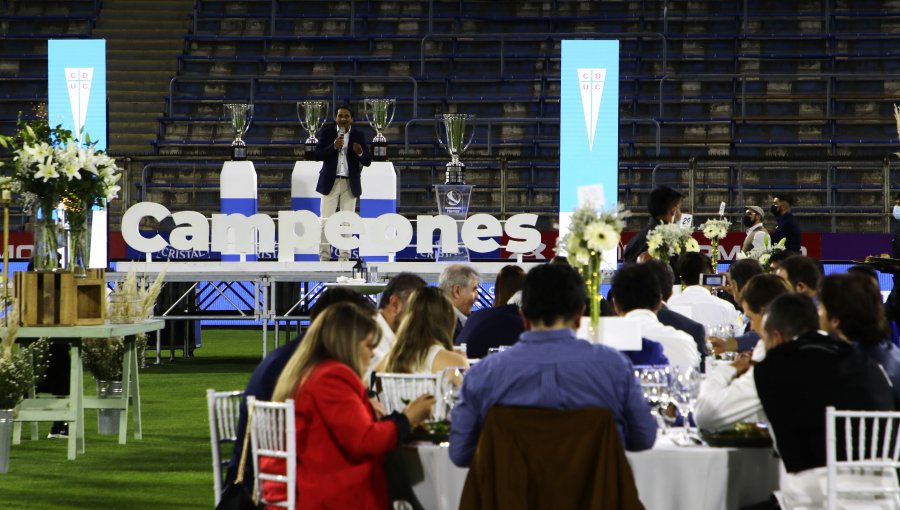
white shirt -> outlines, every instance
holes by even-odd
[[[756,389],[752,366],[741,377],[736,377],[737,370],[729,364],[719,365],[708,371],[701,385],[693,416],[695,421],[699,428],[712,431],[727,429],[742,421],[749,421],[760,422],[767,421]]]
[[[339,152],[336,173],[337,176],[349,177],[349,169],[347,159],[347,152],[349,141],[350,128],[343,134],[343,145]]]
[[[764,228],[764,224],[761,222],[750,227],[746,232],[746,236],[744,246],[747,246],[746,239],[751,239],[750,246],[742,251],[749,251],[767,246],[770,244],[768,232]]]
[[[461,326],[465,326],[466,322],[467,322],[468,316],[459,311],[454,305],[453,310],[457,319],[460,323]]]
[[[711,294],[706,288],[698,285],[693,285],[684,289],[681,294],[672,296],[667,303],[670,307],[690,306],[692,313],[692,319],[706,326],[713,326],[732,325],[742,332],[745,326],[741,320],[740,315],[732,304]]]
[[[665,355],[672,366],[698,366],[700,362],[700,356],[695,342],[689,334],[666,325],[660,323],[655,313],[647,309],[637,309],[627,313],[624,317],[639,320],[641,328],[641,336],[661,344]]]
[[[381,331],[381,340],[373,351],[374,356],[367,370],[367,376],[365,380],[367,384],[369,380],[368,375],[374,370],[376,366],[390,351],[395,341],[395,334],[380,311],[376,315],[376,321]]]

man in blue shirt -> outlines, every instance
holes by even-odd
[[[600,345],[593,345],[576,337],[575,332],[580,323],[585,301],[584,283],[578,271],[567,265],[548,264],[531,269],[524,281],[521,310],[526,330],[511,348],[483,359],[467,372],[460,393],[460,400],[451,413],[450,458],[457,466],[468,466],[473,457],[482,426],[490,408],[496,405],[558,409],[566,410],[592,407],[607,408],[612,411],[625,448],[634,451],[649,449],[654,444],[657,428],[630,362],[616,350]]]

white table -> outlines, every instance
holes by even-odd
[[[677,447],[665,438],[660,438],[652,450],[636,453],[628,451],[627,456],[631,464],[640,498],[647,510],[730,510],[766,500],[772,492],[778,488],[778,462],[769,448],[715,448],[704,446]],[[400,454],[407,477],[419,502],[428,510],[457,510],[468,469],[455,466],[450,462],[448,445],[417,442],[400,448]]]
[[[21,427],[23,422],[32,422],[31,438],[37,439],[36,421],[64,421],[69,423],[69,432],[67,458],[74,461],[77,453],[84,453],[85,446],[84,433],[84,409],[121,409],[119,428],[119,444],[125,444],[127,436],[127,416],[130,402],[133,407],[134,439],[142,439],[142,430],[137,352],[135,335],[160,329],[165,325],[163,320],[148,320],[139,323],[129,324],[106,324],[90,326],[50,326],[22,327],[18,329],[17,338],[47,338],[68,343],[70,350],[70,374],[69,395],[62,398],[36,398],[33,392],[19,404],[14,426],[13,443],[18,445],[21,440]],[[81,346],[84,338],[108,338],[125,337],[125,349],[122,372],[123,388],[122,396],[105,398],[85,397],[83,393],[83,367],[81,355]],[[0,334],[5,334],[5,328],[0,328]]]

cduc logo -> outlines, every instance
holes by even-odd
[[[606,69],[600,68],[580,68],[577,69],[580,92],[588,139],[589,150],[592,151],[596,128],[606,76]]]
[[[75,135],[80,137],[85,125],[91,88],[93,80],[94,68],[64,68],[69,100],[72,116]]]

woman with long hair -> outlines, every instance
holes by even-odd
[[[456,319],[452,304],[443,291],[436,287],[424,287],[414,291],[408,302],[391,351],[379,365],[378,371],[395,373],[426,374],[440,373],[445,367],[469,367],[465,356],[454,351],[452,341]]]
[[[524,269],[515,265],[507,265],[502,268],[496,277],[493,307],[472,311],[455,342],[460,345],[466,345],[467,358],[483,358],[494,348],[514,345],[525,328],[518,306],[521,300],[521,291],[525,276]]]
[[[327,308],[314,320],[296,351],[280,375],[272,397],[276,402],[294,398],[297,441],[297,508],[339,508],[384,509],[390,505],[383,456],[407,438],[410,430],[428,418],[435,401],[432,395],[422,395],[409,404],[402,413],[395,413],[380,421],[368,399],[362,376],[373,356],[373,349],[379,339],[379,328],[370,313],[351,303],[337,303]],[[264,496],[269,501],[285,500],[283,484],[264,482]],[[284,470],[282,459],[264,458],[261,462],[261,471]]]

